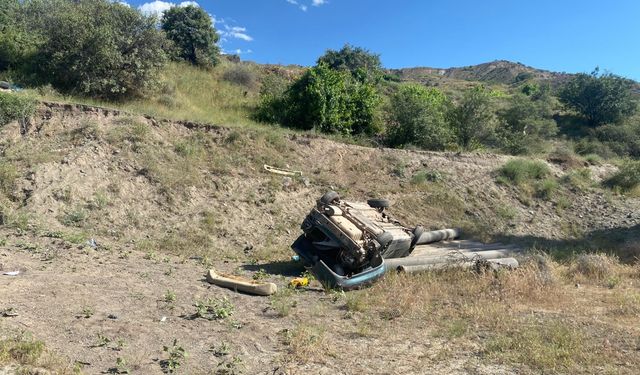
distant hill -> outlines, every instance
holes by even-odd
[[[404,81],[415,81],[424,83],[428,83],[433,80],[448,79],[491,83],[492,84],[504,84],[508,85],[517,83],[532,79],[540,81],[546,81],[550,83],[554,86],[563,82],[571,76],[571,74],[554,72],[534,68],[520,63],[501,60],[469,66],[461,67],[443,68],[420,67],[396,69],[391,69],[389,73],[397,76]]]

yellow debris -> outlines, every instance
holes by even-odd
[[[299,288],[308,286],[309,282],[309,279],[305,277],[297,277],[299,278],[295,278],[290,281],[289,286],[295,288]]]

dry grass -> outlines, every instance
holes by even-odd
[[[114,107],[134,113],[151,115],[160,118],[194,121],[213,124],[222,124],[230,126],[253,126],[257,124],[250,119],[250,113],[257,104],[259,94],[256,82],[263,74],[259,66],[253,65],[243,65],[241,69],[230,63],[224,62],[219,66],[210,70],[196,68],[186,63],[171,63],[164,70],[162,76],[161,89],[157,92],[146,98],[125,102],[110,102],[78,97],[64,97],[54,92],[41,92],[41,98],[47,100],[71,102],[108,107]],[[233,74],[229,72],[239,72],[242,74]]]
[[[344,298],[344,308],[356,318],[356,332],[363,331],[361,325],[366,317],[375,317],[390,332],[408,327],[430,327],[420,335],[432,336],[455,342],[450,350],[454,352],[477,347],[485,364],[506,364],[520,368],[525,373],[590,373],[615,369],[619,373],[632,373],[633,366],[640,365],[640,356],[626,351],[626,346],[638,332],[621,332],[617,325],[617,320],[637,318],[640,310],[640,293],[630,278],[635,269],[618,263],[616,259],[598,255],[580,258],[565,265],[555,262],[545,255],[536,255],[523,260],[521,267],[511,272],[485,273],[480,274],[453,269],[416,275],[391,275],[369,289],[351,293]],[[612,318],[594,322],[591,317],[602,309]],[[576,288],[573,284],[576,273],[591,286]],[[613,291],[602,282],[616,276],[620,280]],[[368,321],[369,330],[377,323]],[[624,367],[619,367],[620,361],[626,361]],[[611,347],[603,347],[602,342],[608,343]]]
[[[288,349],[288,356],[283,360],[286,362],[293,362],[301,364],[308,363],[325,363],[331,359],[327,358],[333,356],[331,343],[326,334],[326,330],[323,326],[303,323],[299,323],[292,330],[286,329],[280,332],[282,342]]]
[[[71,365],[62,359],[55,356],[47,350],[44,343],[35,339],[29,334],[24,332],[0,339],[0,366],[7,366],[15,368],[15,374],[30,374],[53,373],[62,375],[79,373],[79,368]]]

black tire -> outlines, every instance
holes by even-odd
[[[384,232],[382,233],[376,237],[376,241],[381,245],[381,249],[384,249],[392,240],[393,242],[393,235],[388,232]]]
[[[419,225],[415,227],[415,228],[413,231],[413,238],[411,242],[411,248],[415,247],[417,242],[423,233],[427,230],[423,227]]]
[[[339,194],[334,191],[330,191],[326,193],[320,198],[320,202],[324,204],[328,205],[332,204],[335,201],[340,199]]]
[[[384,199],[371,199],[367,200],[367,202],[368,205],[373,208],[386,208],[390,207],[390,203],[388,200]]]

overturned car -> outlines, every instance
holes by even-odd
[[[310,271],[325,285],[332,288],[351,289],[357,288],[377,280],[388,270],[403,265],[392,260],[408,257],[416,247],[420,245],[454,238],[458,236],[458,231],[451,229],[435,231],[427,231],[421,226],[407,227],[389,215],[386,211],[390,203],[383,199],[370,199],[365,203],[344,201],[335,191],[329,191],[321,197],[304,220],[301,226],[303,234],[292,244],[292,248],[309,267]],[[414,257],[408,264],[413,266],[426,262]]]

